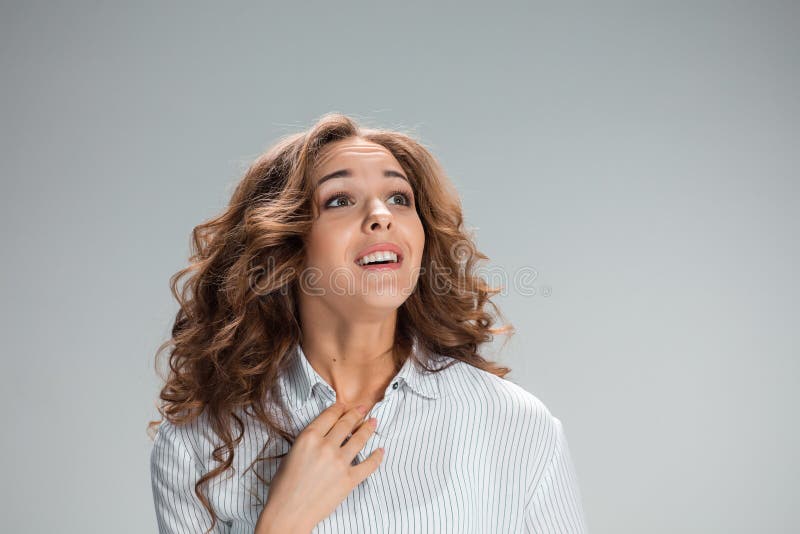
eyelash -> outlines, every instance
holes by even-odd
[[[345,191],[341,191],[334,193],[330,196],[327,199],[323,204],[324,209],[333,209],[338,208],[345,207],[347,206],[329,206],[330,202],[338,198],[342,197],[346,197],[351,200]],[[400,190],[395,190],[390,192],[389,199],[397,195],[401,195],[405,198],[406,202],[406,206],[410,206],[412,202],[411,200],[411,196],[405,192]]]

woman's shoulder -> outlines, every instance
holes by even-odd
[[[183,423],[175,423],[165,418],[160,422],[154,439],[155,449],[169,448],[192,460],[199,469],[205,465],[204,452],[208,450],[212,441],[211,436],[212,430],[205,412],[201,413],[191,420]]]
[[[510,379],[501,377],[459,360],[442,375],[444,409],[469,421],[472,435],[482,436],[496,445],[496,439],[505,439],[508,446],[506,452],[513,457],[524,458],[525,469],[530,483],[534,484],[542,474],[544,467],[565,442],[562,422],[552,414],[547,405],[536,395]]]
[[[158,427],[154,440],[154,449],[163,449],[168,448],[192,460],[198,470],[207,471],[210,467],[214,449],[220,446],[222,442],[214,430],[206,410],[202,410],[195,418],[187,422],[178,424],[164,418]],[[249,457],[263,446],[263,440],[268,434],[263,430],[261,425],[245,414],[242,409],[238,409],[234,412],[241,419],[244,426],[244,432],[241,440],[236,447],[236,457],[243,456]],[[231,435],[234,439],[239,433],[237,426],[231,421]]]
[[[445,394],[460,404],[463,402],[481,407],[482,411],[490,413],[494,416],[505,417],[522,422],[541,421],[552,424],[554,418],[546,404],[536,395],[509,378],[504,378],[463,361],[450,358],[445,359],[455,362],[441,372],[440,386]]]

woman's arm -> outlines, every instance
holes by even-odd
[[[291,520],[287,517],[271,510],[268,503],[259,518],[255,528],[254,534],[310,534],[311,530],[307,528],[296,526],[300,523]]]
[[[526,501],[525,518],[526,533],[558,533],[585,534],[587,530],[578,482],[565,434],[561,423],[557,418],[551,417],[555,427],[555,441],[552,454],[549,459],[546,467],[535,488]]]
[[[150,458],[151,480],[159,534],[199,534],[204,532],[211,526],[211,516],[194,493],[194,486],[200,475],[193,457],[183,441],[177,428],[165,419],[158,428]],[[230,532],[230,526],[218,519],[212,534],[226,534]]]

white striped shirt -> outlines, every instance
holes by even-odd
[[[426,373],[409,358],[387,387],[383,397],[366,417],[377,417],[378,427],[354,461],[361,462],[378,447],[386,448],[381,466],[356,487],[338,507],[313,530],[313,534],[352,533],[587,533],[578,483],[562,424],[537,397],[510,381],[459,361],[439,373]],[[152,487],[159,533],[203,533],[210,525],[210,516],[194,493],[195,481],[212,467],[213,433],[200,416],[192,424],[176,426],[165,420],[158,429],[150,459]],[[267,430],[249,417],[243,439],[235,451],[233,476],[226,473],[212,480],[207,492],[218,518],[214,533],[252,534],[268,492],[252,471],[242,475],[266,443]],[[281,391],[292,413],[291,431],[299,432],[337,399],[334,389],[314,370],[298,344],[290,371],[279,378]],[[271,462],[259,462],[256,468],[264,479],[270,480],[278,466]],[[261,457],[289,450],[283,440],[271,440],[284,444],[267,448]],[[432,367],[451,361],[448,357],[438,356]]]

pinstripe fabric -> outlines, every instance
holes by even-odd
[[[367,417],[376,417],[379,425],[353,463],[361,461],[380,446],[387,450],[381,466],[351,493],[332,514],[315,527],[314,534],[351,533],[587,533],[577,479],[562,424],[539,399],[516,384],[460,362],[438,373],[426,373],[409,358]],[[194,494],[194,484],[201,472],[209,470],[214,439],[202,416],[189,425],[176,426],[163,421],[156,436],[150,460],[152,488],[160,533],[201,533],[210,525],[210,518]],[[266,455],[289,450],[277,440],[266,440],[267,431],[250,418],[234,458],[235,473],[224,481],[217,477],[207,491],[220,520],[214,533],[252,534],[268,492],[252,471],[243,473],[267,442]],[[337,399],[334,390],[318,375],[298,345],[291,370],[280,377],[280,388],[292,414],[291,429],[297,433]],[[278,466],[259,461],[257,472],[269,481]],[[436,368],[450,359],[438,355],[432,362]]]

